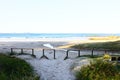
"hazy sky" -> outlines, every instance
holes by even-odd
[[[6,33],[13,32],[26,32],[45,33],[120,33],[120,29],[117,28],[120,27],[120,0],[0,0],[0,32],[8,32]]]

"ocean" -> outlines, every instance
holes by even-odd
[[[99,36],[97,37],[104,36],[120,36],[120,34],[110,34],[96,33],[0,33],[0,38],[65,38],[74,37],[72,38],[77,37],[92,37]]]

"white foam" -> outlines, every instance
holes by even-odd
[[[43,44],[43,46],[53,49],[54,48],[51,44],[47,43],[48,44]]]

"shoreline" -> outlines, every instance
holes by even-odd
[[[30,47],[35,48],[44,48],[46,47],[42,45],[45,44],[49,44],[58,49],[66,49],[73,45],[77,44],[90,43],[101,42],[116,41],[120,40],[120,37],[117,37],[112,36],[108,37],[76,37],[72,38],[74,37],[70,38],[0,38],[0,48],[4,48],[17,47],[27,47],[28,49],[28,47],[32,48]]]
[[[69,42],[77,40],[86,40],[90,37],[73,37],[59,38],[19,38],[13,37],[11,38],[0,38],[0,42],[12,42],[12,41],[16,42],[20,42],[29,41],[27,42],[36,41],[46,41],[59,42]]]

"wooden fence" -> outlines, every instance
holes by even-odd
[[[104,53],[108,52],[109,51],[118,51],[116,52],[120,51],[120,50],[115,50],[101,49],[97,49],[93,48],[93,49],[67,49],[66,52],[66,57],[63,59],[65,60],[69,58],[69,54],[71,54],[68,52],[74,51],[78,52],[78,56],[76,57],[81,57],[81,50],[83,51],[84,50],[91,51],[91,56],[94,56],[94,51],[104,51]],[[31,50],[32,54],[30,55],[35,56],[34,51],[34,49],[32,48],[11,48],[11,54],[14,53],[14,50],[18,49],[16,50],[21,50],[21,54],[25,53],[24,52],[24,50]],[[56,59],[56,50],[55,49],[42,49],[42,56],[39,58],[43,58],[50,59],[45,55],[45,51],[48,50],[49,50],[53,51],[54,55],[53,53],[53,58]]]

